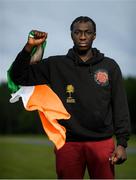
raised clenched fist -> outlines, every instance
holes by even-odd
[[[32,30],[29,34],[27,43],[26,44],[25,48],[28,52],[32,52],[31,51],[34,46],[38,46],[42,44],[46,39],[47,38],[47,34],[48,33],[35,30]]]

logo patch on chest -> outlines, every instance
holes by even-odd
[[[96,71],[95,71],[94,75],[94,79],[97,84],[103,86],[107,86],[109,83],[109,79],[108,72],[104,69],[100,69]]]
[[[75,103],[75,100],[72,96],[75,90],[74,86],[72,84],[68,84],[70,85],[67,85],[66,90],[66,94],[67,92],[68,96],[66,100],[67,103]]]

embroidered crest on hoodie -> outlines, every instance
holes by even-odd
[[[97,70],[94,74],[94,79],[97,84],[103,86],[107,86],[109,84],[109,80],[108,73],[105,69],[101,69]]]

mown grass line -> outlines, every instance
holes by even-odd
[[[8,178],[19,179],[56,179],[55,164],[54,148],[53,144],[48,141],[45,136],[0,136],[0,179],[5,179],[3,178],[10,179]],[[128,154],[128,159],[123,165],[117,166],[116,167],[116,178],[128,179],[132,179],[136,178],[135,168],[136,166],[136,153],[131,153],[133,154]],[[129,142],[130,147],[136,148],[136,143],[135,145],[136,140],[134,136],[131,142]],[[89,178],[87,173],[86,172],[85,178]]]

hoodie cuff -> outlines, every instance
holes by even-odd
[[[128,140],[124,137],[121,137],[117,138],[117,146],[120,145],[124,147],[125,148],[128,146],[127,141]]]
[[[24,47],[21,52],[21,57],[22,55],[23,59],[30,59],[31,58],[31,54],[27,51],[26,51]]]

